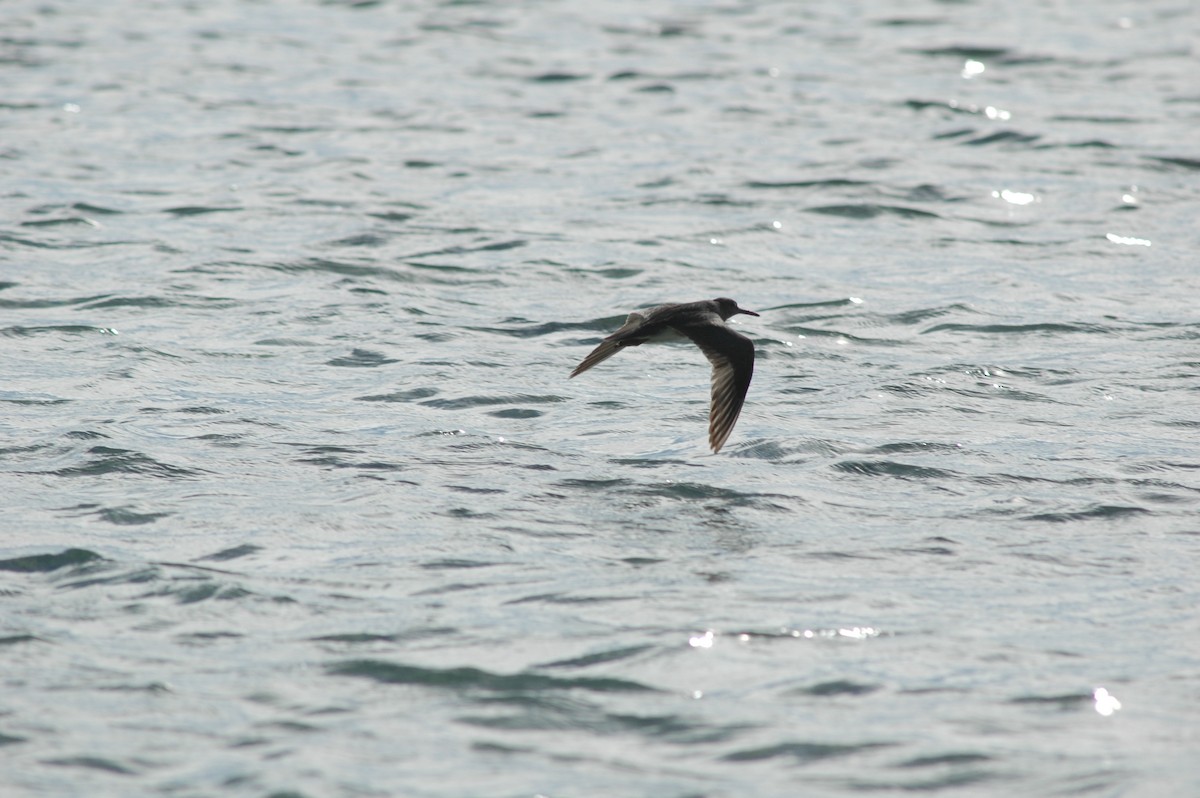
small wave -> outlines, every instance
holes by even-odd
[[[557,395],[521,395],[506,396],[469,396],[450,399],[432,399],[420,402],[421,405],[446,410],[454,410],[503,404],[534,404],[557,403],[567,401],[565,397]]]
[[[41,639],[31,634],[18,634],[10,635],[0,636],[0,647],[15,645],[19,645],[25,643],[39,642]],[[4,736],[0,733],[0,746],[6,744]]]
[[[576,82],[590,79],[589,75],[577,73],[557,72],[548,72],[529,77],[525,79],[532,83],[545,84],[555,84]]]
[[[471,569],[493,567],[500,563],[494,562],[480,561],[460,559],[443,559],[419,563],[419,567],[428,570],[446,570]],[[499,491],[489,491],[492,492],[501,492]]]
[[[332,644],[336,644],[343,647],[360,646],[368,646],[383,643],[393,643],[451,636],[461,634],[461,630],[453,627],[418,627],[398,633],[381,633],[359,632],[336,633],[308,638],[314,642]]]
[[[479,244],[472,246],[454,245],[431,250],[425,250],[403,255],[401,259],[408,261],[414,259],[445,255],[460,255],[465,254],[502,251],[524,247],[528,245],[529,241],[525,239],[511,239],[507,240]]]
[[[624,322],[625,316],[611,316],[584,322],[531,322],[523,319],[511,320],[515,326],[507,327],[490,326],[486,327],[476,327],[468,326],[463,328],[470,331],[499,334],[519,338],[533,338],[565,331],[583,330],[608,331]],[[594,342],[592,338],[586,342]]]
[[[1200,170],[1200,158],[1169,156],[1144,156],[1149,160],[1154,161],[1164,166],[1171,167],[1178,167],[1190,170]]]
[[[960,142],[966,146],[986,146],[1001,143],[1025,144],[1034,142],[1043,137],[1039,134],[1028,134],[1012,130],[1005,130],[985,134]]]
[[[823,682],[793,691],[798,694],[819,697],[852,696],[866,695],[876,692],[881,689],[881,685],[858,682],[842,679]]]
[[[522,693],[567,690],[580,690],[603,693],[628,692],[655,692],[655,689],[634,681],[612,678],[562,678],[533,673],[499,674],[472,667],[444,668],[428,668],[370,659],[344,661],[326,669],[331,675],[364,678],[384,684],[403,684],[457,690],[482,690],[509,693]]]
[[[20,236],[9,233],[0,233],[0,242],[8,242],[34,249],[57,250],[79,250],[96,248],[124,246],[134,242],[114,240],[84,240],[77,236],[61,240],[52,238],[36,238]]]
[[[95,227],[99,226],[97,222],[89,218],[81,216],[65,216],[20,222],[21,226],[38,228],[80,225],[91,227]]]
[[[356,348],[348,355],[327,360],[325,365],[335,367],[372,368],[399,362],[398,360],[370,350]]]
[[[74,297],[63,299],[38,299],[22,300],[0,299],[0,309],[40,309],[79,305],[88,305],[111,297],[111,293],[91,296]],[[14,283],[9,287],[18,285]]]
[[[122,307],[143,308],[164,308],[187,307],[216,310],[238,306],[238,301],[220,297],[196,296],[111,296],[87,302],[82,306],[90,310],[107,309]]]
[[[130,474],[174,479],[198,476],[201,471],[161,462],[141,452],[105,446],[95,446],[86,452],[93,457],[85,464],[69,466],[49,472],[55,476],[70,477],[79,477]]]
[[[917,757],[899,763],[899,767],[912,768],[935,767],[939,766],[971,764],[992,761],[992,757],[983,754],[967,752],[953,752],[949,753]]]
[[[604,596],[576,595],[560,592],[544,593],[521,597],[503,602],[505,606],[528,604],[573,605],[596,605],[609,604],[615,602],[634,601],[638,599],[637,595],[615,596]]]
[[[728,450],[730,457],[762,460],[770,462],[780,462],[798,450],[771,440],[752,440],[732,445]]]
[[[1094,696],[1092,692],[1086,693],[1077,693],[1042,695],[1030,695],[1020,696],[1010,699],[1009,703],[1017,705],[1024,705],[1045,706],[1062,710],[1074,709],[1094,702]]]
[[[1022,53],[1006,47],[991,47],[967,45],[949,45],[951,46],[906,49],[910,53],[936,58],[968,59],[1012,66],[1052,63],[1056,61],[1056,57]]]
[[[981,60],[995,60],[1006,56],[1011,52],[1008,48],[998,47],[987,47],[963,45],[952,45],[948,46],[908,49],[908,51],[921,55],[933,57],[942,57]]]
[[[118,775],[135,775],[140,771],[136,768],[124,765],[114,760],[102,757],[88,756],[78,756],[42,760],[44,764],[62,767],[75,767],[95,770]]]
[[[838,330],[800,326],[788,326],[784,328],[789,331],[805,337],[818,338],[831,338],[867,346],[899,347],[907,345],[907,342],[899,339],[875,338],[857,335]]]
[[[921,331],[921,335],[942,332],[973,332],[991,334],[1014,334],[1018,335],[1071,333],[1092,334],[1108,334],[1113,332],[1112,328],[1101,324],[1078,322],[1058,323],[1052,322],[1025,324],[991,324],[981,325],[957,323],[947,323],[933,326]]]
[[[399,403],[411,402],[437,395],[438,389],[422,387],[388,393],[355,397],[356,401]]]
[[[75,400],[59,398],[43,398],[15,397],[6,397],[0,396],[0,402],[3,402],[20,406],[48,406],[61,405],[70,403]]]
[[[874,461],[854,460],[835,463],[832,468],[848,473],[869,476],[880,476],[904,479],[956,479],[962,476],[952,471],[924,466],[919,466],[887,460]]]
[[[326,246],[333,247],[379,247],[388,243],[391,237],[377,233],[363,233],[326,242]]]
[[[1059,523],[1094,520],[1116,520],[1151,514],[1151,511],[1141,507],[1126,505],[1098,505],[1087,509],[1073,512],[1060,512],[1040,513],[1026,516],[1026,520]]]
[[[876,446],[869,451],[873,454],[885,454],[890,455],[912,453],[943,453],[962,454],[962,449],[959,445],[922,441],[902,441]]]
[[[765,190],[770,190],[804,188],[838,188],[868,186],[873,184],[868,181],[844,178],[828,178],[830,179],[794,180],[781,180],[777,181],[765,180],[751,180],[742,184],[747,188]]]
[[[416,214],[409,212],[386,211],[368,213],[367,216],[378,219],[382,221],[396,223],[401,223],[409,221]]]
[[[4,560],[0,560],[0,571],[5,571],[25,573],[48,573],[64,568],[75,568],[105,561],[102,556],[89,550],[73,548],[54,553],[32,555]]]
[[[633,658],[656,649],[653,645],[634,645],[605,650],[591,654],[563,660],[558,660],[540,665],[541,668],[556,668],[567,669],[584,668]]]
[[[182,217],[204,215],[214,213],[223,213],[241,211],[245,209],[240,206],[216,205],[212,206],[198,205],[187,205],[167,208],[163,209],[163,212],[172,215]]]
[[[70,335],[99,334],[112,334],[112,330],[108,328],[95,327],[87,325],[48,325],[46,326],[14,326],[0,329],[0,336],[24,338],[47,334]]]
[[[0,733],[0,747],[8,745],[26,742],[28,738],[19,736]]]
[[[966,304],[956,303],[948,305],[925,308],[920,308],[887,315],[882,317],[882,321],[886,324],[892,324],[904,326],[910,326],[931,319],[955,313],[965,313],[974,314],[979,312]]]
[[[222,562],[240,558],[251,555],[263,550],[263,547],[252,544],[244,544],[218,551],[211,554],[199,557],[196,561],[205,561]]]
[[[363,450],[354,448],[328,445],[290,444],[303,448],[303,456],[296,458],[296,462],[311,465],[342,469],[356,469],[376,472],[391,471],[403,471],[408,469],[406,464],[382,461],[362,460],[357,457],[347,457],[343,455],[365,455]]]
[[[725,755],[723,760],[733,762],[745,762],[784,758],[803,764],[834,758],[849,756],[863,752],[891,746],[893,743],[866,743],[855,745],[815,743],[807,742],[790,742],[765,747],[741,750]]]
[[[525,419],[536,418],[544,415],[543,411],[526,408],[512,408],[508,409],[494,411],[488,414],[494,417],[508,419]]]
[[[854,299],[848,298],[840,298],[832,300],[825,300],[814,302],[804,302],[770,306],[761,309],[765,311],[772,311],[802,309],[806,310],[810,309],[836,307],[853,307],[861,304]]]
[[[119,507],[100,507],[88,513],[103,521],[118,526],[140,526],[154,523],[163,518],[171,517],[172,513],[166,512],[139,512],[127,506]]]
[[[853,219],[872,219],[880,216],[891,215],[909,219],[937,219],[941,218],[940,214],[905,206],[886,205],[870,203],[813,206],[804,208],[805,212],[831,215]]]

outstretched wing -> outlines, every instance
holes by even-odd
[[[681,329],[703,352],[712,365],[710,418],[709,423],[709,442],[714,453],[719,452],[730,434],[741,412],[753,374],[755,350],[750,339],[721,324],[717,325],[699,325]]]
[[[590,353],[576,367],[569,376],[573,377],[584,372],[614,355],[623,347],[633,345],[639,345],[646,340],[645,336],[631,336],[633,332],[639,330],[645,319],[642,314],[633,311],[628,317],[623,326],[611,335],[607,337]]]

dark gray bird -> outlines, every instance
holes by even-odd
[[[625,347],[687,338],[697,345],[712,364],[709,442],[714,453],[720,451],[738,418],[753,375],[755,352],[752,340],[727,326],[724,321],[737,314],[760,316],[755,312],[740,308],[733,299],[721,297],[711,300],[663,305],[643,311],[630,313],[624,325],[601,342],[569,375],[574,377],[611,357]]]

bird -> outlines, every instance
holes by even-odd
[[[700,348],[712,365],[709,425],[709,445],[714,453],[720,452],[741,412],[754,370],[755,349],[751,340],[727,326],[724,322],[734,315],[743,314],[758,317],[759,313],[739,307],[736,301],[725,296],[710,300],[662,305],[645,310],[631,312],[622,327],[607,337],[584,358],[569,375],[571,379],[611,357],[625,347],[688,338]]]

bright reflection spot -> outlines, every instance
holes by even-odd
[[[783,628],[782,632],[794,638],[812,639],[817,638],[827,639],[846,638],[861,640],[880,636],[881,632],[873,627],[844,627],[839,629],[801,630]]]
[[[1105,688],[1099,687],[1094,690],[1093,695],[1095,709],[1101,716],[1110,716],[1122,707],[1121,703],[1116,697],[1111,695]]]
[[[1129,29],[1133,27],[1133,21],[1128,17],[1120,17],[1117,21],[1117,26],[1122,29]]]
[[[501,436],[498,436],[496,440],[501,443],[505,442],[505,438]]]
[[[970,79],[984,72],[986,67],[982,62],[972,59],[968,59],[963,66],[961,74],[963,78]]]
[[[741,633],[738,637],[738,641],[745,643],[750,641],[750,635],[745,633]]]
[[[992,106],[979,107],[977,104],[969,103],[964,105],[960,104],[958,100],[951,99],[946,106],[954,110],[959,110],[974,114],[984,114],[988,119],[1006,121],[1012,119],[1012,112]]]
[[[999,198],[1013,205],[1026,205],[1035,202],[1037,199],[1035,195],[1029,193],[1013,191],[1007,189],[999,191],[992,191],[993,198]]]
[[[714,634],[712,630],[708,630],[702,635],[690,637],[688,642],[691,647],[700,648],[712,648],[714,641]]]
[[[768,69],[768,74],[771,78],[778,77],[781,73],[779,69],[774,67]]]
[[[710,238],[709,244],[713,245],[724,245],[723,239],[714,237],[715,238]]]
[[[855,304],[863,304],[864,300],[858,297],[851,296],[847,298],[850,303]]]
[[[691,693],[693,699],[701,699],[703,696],[703,691],[699,690],[696,690]]]
[[[62,111],[69,113],[81,113],[81,106],[75,103],[64,103],[62,107]]]
[[[1121,199],[1123,203],[1130,204],[1137,204],[1138,201],[1136,197],[1131,194],[1127,193],[1122,195]]]
[[[781,229],[783,225],[780,221],[773,221],[771,226],[775,229]]]
[[[870,627],[853,627],[851,628],[842,628],[837,630],[838,636],[847,637],[854,639],[865,639],[878,636],[879,632],[875,629]]]
[[[1134,246],[1142,246],[1149,247],[1153,245],[1150,240],[1139,238],[1108,233],[1105,238],[1113,243]]]

